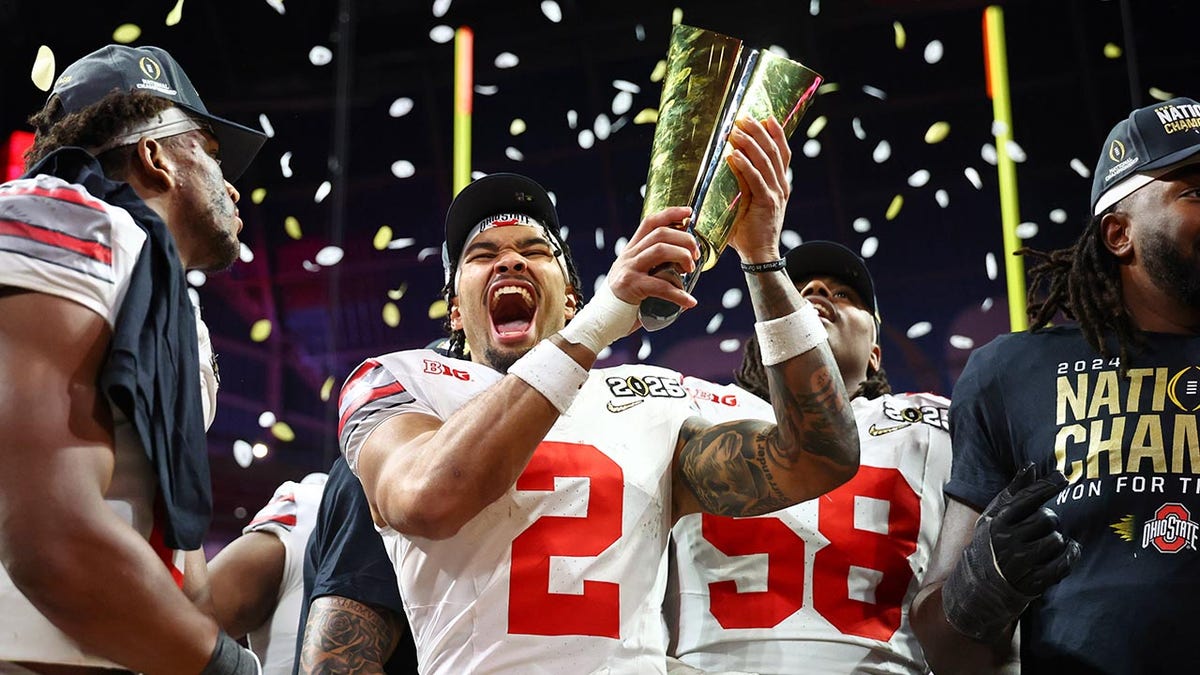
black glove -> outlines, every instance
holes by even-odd
[[[244,648],[223,631],[220,631],[210,660],[200,675],[262,675],[262,670],[257,656],[252,652]]]
[[[1066,479],[1058,471],[1040,479],[1032,462],[1020,470],[1009,485],[996,496],[983,512],[977,523],[972,540],[963,552],[962,557],[942,587],[943,608],[948,621],[958,631],[975,639],[989,642],[1000,637],[1031,601],[1065,576],[1080,554],[1079,544],[1061,533],[1057,515],[1041,505],[1068,485]]]

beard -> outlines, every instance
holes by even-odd
[[[1193,308],[1200,308],[1200,256],[1193,245],[1191,258],[1185,256],[1176,243],[1164,233],[1154,232],[1148,236],[1144,249],[1145,264],[1147,273],[1156,286],[1166,294]]]
[[[502,349],[489,345],[484,351],[485,362],[498,372],[502,374],[506,374],[511,366],[525,354],[529,350],[522,350]]]

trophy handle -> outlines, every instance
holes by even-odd
[[[668,300],[654,297],[643,299],[639,306],[639,319],[645,329],[651,333],[671,325],[678,317],[682,311],[682,307]],[[696,286],[703,264],[712,253],[712,248],[703,237],[696,235],[689,225],[688,232],[694,236],[700,249],[700,258],[694,271],[690,273],[682,274],[683,288],[690,293]]]

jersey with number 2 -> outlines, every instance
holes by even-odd
[[[670,473],[674,448],[682,422],[696,413],[675,372],[645,365],[593,371],[572,406],[552,427],[513,486],[448,539],[437,541],[380,530],[394,566],[424,674],[495,673],[665,673],[665,646],[660,611],[666,580],[665,554],[670,526]],[[446,419],[470,399],[497,383],[503,376],[484,365],[444,357],[426,349],[389,354],[364,363],[345,384],[341,400],[342,446],[351,468],[356,468],[357,452],[372,430],[393,415],[414,412]]]
[[[826,495],[766,516],[738,519],[704,515],[685,515],[673,529],[673,575],[665,611],[672,636],[670,653],[688,664],[707,671],[739,670],[765,674],[925,673],[928,669],[908,622],[907,608],[927,567],[944,513],[943,486],[949,478],[950,456],[945,399],[926,393],[852,400],[861,442],[861,467],[853,479]],[[689,378],[685,382],[707,420],[718,422],[766,409],[758,398],[734,386],[721,387]]]

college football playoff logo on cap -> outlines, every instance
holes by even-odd
[[[158,80],[162,74],[162,68],[152,57],[142,57],[139,61],[139,67],[143,74],[152,80]]]
[[[1126,151],[1124,145],[1119,140],[1114,139],[1111,144],[1109,151],[1109,156],[1112,161],[1119,163],[1124,159]]]

